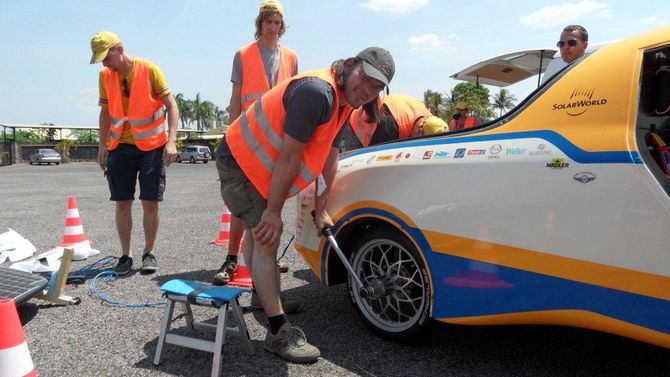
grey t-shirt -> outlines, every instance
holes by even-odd
[[[280,48],[268,49],[259,44],[259,48],[261,57],[268,81],[272,89],[276,84],[278,74],[280,58]],[[242,86],[243,76],[242,66],[239,49],[234,56],[233,67],[231,75],[231,82],[235,83]],[[298,70],[297,58],[296,60],[296,66],[293,75],[297,75]]]
[[[327,122],[332,116],[335,97],[334,89],[325,81],[319,78],[310,76],[293,81],[287,88],[282,100],[286,111],[284,130],[286,134],[303,143],[307,143],[317,128]],[[221,158],[226,165],[235,167],[237,163],[231,153],[225,136],[217,149],[217,158]],[[337,147],[338,137],[333,142],[333,147]]]

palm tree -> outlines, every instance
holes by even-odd
[[[501,88],[499,92],[493,95],[494,107],[500,110],[499,116],[502,116],[504,110],[513,108],[515,105],[516,97],[512,94],[506,88]]]
[[[434,115],[439,116],[444,108],[445,102],[443,95],[441,93],[427,89],[424,93],[424,103],[430,112]]]
[[[180,120],[183,128],[185,128],[188,123],[189,125],[192,121],[192,110],[191,101],[185,99],[183,94],[181,92],[175,96],[180,116]]]
[[[192,116],[196,122],[196,129],[202,131],[206,130],[204,128],[211,129],[211,122],[215,120],[215,112],[214,110],[216,106],[210,101],[201,101],[199,92],[198,94],[197,92],[195,100],[192,101]]]

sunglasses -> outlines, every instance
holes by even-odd
[[[574,39],[571,39],[566,42],[567,41],[558,41],[556,44],[556,45],[559,49],[566,45],[566,44],[571,47],[573,47],[577,45],[578,44],[578,40]]]
[[[122,81],[122,88],[123,94],[125,97],[129,97],[130,95],[130,91],[128,86],[128,82],[126,78],[123,78]]]

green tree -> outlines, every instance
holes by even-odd
[[[198,92],[194,101],[193,99],[193,111],[192,115],[195,120],[196,124],[196,129],[200,131],[204,131],[212,128],[213,123],[215,119],[215,106],[212,102],[208,101],[202,101]]]
[[[64,162],[69,162],[70,156],[70,150],[73,149],[77,150],[79,143],[75,140],[63,139],[56,145],[56,149],[60,151],[62,155]]]
[[[80,143],[89,143],[91,144],[99,142],[99,130],[90,130],[76,129],[71,131],[71,136],[75,139]]]
[[[42,135],[34,131],[18,130],[16,133],[16,142],[21,143],[44,143],[47,139]],[[8,140],[11,140],[13,135],[9,132],[7,135]]]
[[[456,112],[455,107],[457,103],[463,101],[467,102],[471,110],[483,123],[495,118],[495,112],[489,101],[489,89],[484,86],[469,82],[458,83],[452,90],[450,98],[451,100],[447,107],[447,113],[452,114]]]
[[[499,92],[493,96],[493,106],[499,110],[499,116],[502,116],[503,112],[514,107],[515,106],[516,98],[513,94],[511,94],[507,88],[501,88]]]

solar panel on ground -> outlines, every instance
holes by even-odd
[[[29,299],[39,292],[48,284],[48,280],[38,275],[5,267],[0,266],[0,297],[4,297],[12,299],[18,304]]]

